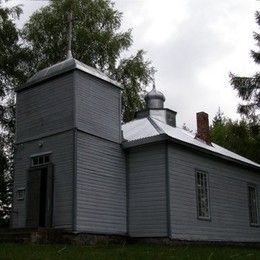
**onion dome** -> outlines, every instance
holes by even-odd
[[[155,85],[154,83],[153,85],[153,89],[147,94],[146,94],[144,98],[146,103],[146,108],[149,109],[162,109],[164,107],[165,97],[161,92],[156,90]]]

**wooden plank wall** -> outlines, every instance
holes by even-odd
[[[126,185],[125,162],[125,157],[120,145],[116,143],[90,135],[78,130],[77,135],[77,184],[76,188],[77,192],[76,206],[77,210],[76,227],[77,231],[92,232],[106,234],[126,234]]]
[[[154,144],[136,148],[129,149],[128,164],[128,193],[129,199],[128,203],[129,235],[133,237],[163,237],[167,236],[167,211],[166,188],[166,178],[165,149],[165,144]]]
[[[65,74],[56,78],[39,84],[38,86],[29,88],[17,93],[17,106],[16,117],[17,121],[16,126],[16,143],[24,142],[35,138],[39,138],[63,131],[73,127],[74,121],[74,114],[73,106],[74,102],[73,87],[73,73]]]
[[[93,77],[94,76],[87,75],[80,71],[76,71],[75,74],[76,107],[76,127],[84,132],[109,140],[114,142],[121,143],[121,96],[120,89],[114,86],[109,83],[105,82]]]
[[[258,191],[258,207],[260,202],[260,174],[233,164],[221,160],[209,158],[195,151],[188,150],[177,145],[169,145],[168,151],[169,155],[170,196],[171,214],[171,236],[176,239],[232,241],[260,241],[260,231],[259,227],[250,227],[249,222],[247,187],[248,182],[256,184]],[[195,169],[199,169],[208,172],[209,182],[211,221],[199,220],[197,217],[195,179]]]
[[[28,173],[30,166],[30,155],[48,152],[51,152],[51,160],[54,165],[54,200],[53,223],[53,227],[61,228],[72,229],[73,187],[73,131],[68,131],[61,134],[43,138],[40,141],[44,144],[40,148],[38,144],[39,140],[31,141],[17,146],[15,157],[15,159],[14,193],[12,223],[12,227],[16,228],[21,227],[25,227],[26,215],[26,200],[18,200],[17,195],[17,189],[22,188],[26,188]]]

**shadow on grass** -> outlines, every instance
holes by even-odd
[[[137,244],[113,245],[80,246],[66,245],[48,245],[26,244],[0,244],[0,259],[21,259],[25,260],[34,259],[100,259],[146,259],[209,259],[217,259],[260,259],[260,249],[243,247],[207,245],[178,245],[172,246],[153,244],[145,244],[135,243]]]

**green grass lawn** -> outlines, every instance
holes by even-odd
[[[240,247],[217,246],[195,245],[181,245],[171,246],[152,244],[137,244],[115,245],[102,246],[102,245],[93,246],[49,245],[23,244],[0,244],[0,259],[21,259],[25,260],[36,259],[102,259],[168,259],[216,259],[220,260],[227,259],[260,259],[260,249]]]

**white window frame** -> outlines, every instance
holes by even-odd
[[[25,198],[25,188],[24,187],[22,188],[18,188],[17,191],[17,200],[24,200]]]
[[[49,153],[38,154],[32,155],[30,157],[31,163],[30,161],[31,167],[35,167],[45,165],[50,163],[51,159],[51,153],[47,152]],[[36,164],[34,161],[34,159],[37,159],[38,161]],[[39,162],[40,160],[41,157],[43,159],[41,163]],[[49,159],[47,160],[49,161],[46,161],[46,157],[47,155]]]
[[[247,186],[248,201],[249,219],[250,226],[259,226],[259,218],[258,207],[258,203],[257,188],[255,184],[248,183]],[[255,213],[256,222],[253,222],[252,219],[252,214],[253,214]],[[250,193],[250,189],[253,189],[254,191],[254,198],[252,196]],[[254,204],[254,209],[252,209],[251,205]],[[253,204],[252,202],[252,199],[254,199],[254,200]]]
[[[207,172],[200,170],[196,170],[195,173],[195,181],[196,187],[195,185],[196,193],[197,213],[197,218],[201,220],[211,220],[210,200],[210,196],[209,181],[208,172]]]

